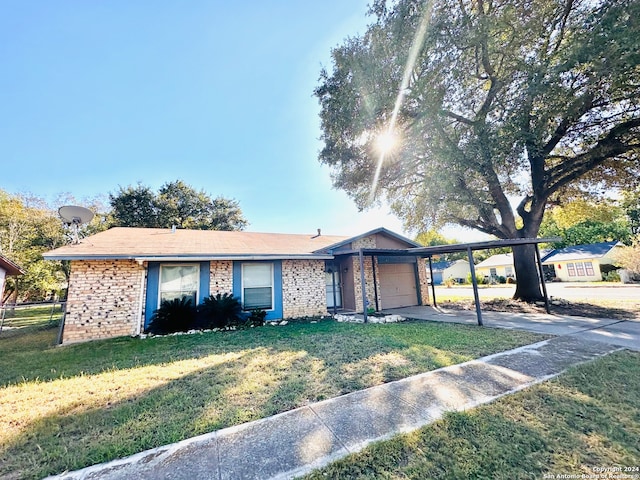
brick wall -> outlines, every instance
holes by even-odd
[[[428,282],[427,265],[426,261],[422,258],[417,258],[418,266],[418,270],[420,286],[420,291],[422,299],[422,305],[429,305],[430,303],[429,292],[430,286]]]
[[[364,266],[366,289],[366,296],[369,307],[375,308],[376,301],[373,277],[373,271],[371,257],[364,257]],[[360,312],[364,311],[363,307],[362,286],[360,272],[359,256],[353,256],[353,275],[356,311]],[[357,250],[361,248],[377,248],[376,240],[376,236],[368,236],[352,242],[352,248]],[[379,280],[375,288],[380,292]],[[375,266],[377,272],[378,266],[377,259],[375,259]]]
[[[229,293],[233,293],[233,262],[224,260],[225,261],[210,261],[210,284],[209,291],[211,295]]]
[[[136,334],[140,315],[141,282],[145,274],[145,269],[132,260],[116,260],[112,261],[71,261],[71,269],[70,284],[66,306],[66,314],[63,340],[65,344],[89,340],[116,337]]]
[[[325,274],[324,270],[325,264],[324,260],[282,260],[282,267],[283,318],[292,318],[306,316],[325,315],[327,312],[326,297]]]

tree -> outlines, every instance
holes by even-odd
[[[436,229],[431,229],[422,232],[417,235],[415,239],[416,242],[424,246],[432,246],[456,244],[461,243],[455,239],[450,239],[441,234]],[[452,252],[436,256],[437,259],[444,261],[449,261],[463,259],[467,258],[467,252]]]
[[[120,187],[118,192],[109,195],[115,226],[162,228],[170,228],[175,225],[180,228],[211,230],[243,230],[248,223],[244,217],[237,201],[220,197],[213,199],[203,191],[198,191],[181,181],[177,180],[163,185],[156,194],[147,186],[141,184],[124,188]]]
[[[632,235],[636,236],[636,239],[640,240],[640,187],[638,187],[634,190],[628,190],[623,193],[623,197],[622,206],[628,219]]]
[[[376,0],[370,9],[376,20],[362,36],[350,38],[332,51],[333,71],[323,70],[315,93],[320,103],[324,146],[318,159],[332,168],[333,185],[346,191],[362,209],[375,201],[387,201],[408,226],[425,229],[455,223],[505,239],[536,237],[548,202],[561,199],[569,187],[591,192],[635,182],[639,178],[640,122],[640,2],[633,0],[514,0],[506,3],[487,0],[434,1],[402,0],[391,2]],[[513,248],[518,283],[515,298],[530,301],[540,299],[533,245]]]
[[[0,253],[21,266],[26,271],[24,275],[8,278],[5,288],[5,295],[1,302],[9,300],[13,302],[45,299],[50,293],[58,291],[64,282],[64,271],[61,263],[46,261],[42,258],[42,252],[63,245],[65,240],[62,224],[41,199],[19,195],[12,195],[0,190]]]
[[[598,203],[589,202],[584,200],[574,200],[563,206],[556,206],[547,211],[540,227],[540,235],[544,237],[560,236],[562,240],[552,244],[553,248],[563,248],[568,246],[612,241],[617,240],[627,244],[632,243],[632,235],[629,223],[623,209],[608,201],[602,201]]]

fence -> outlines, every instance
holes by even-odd
[[[61,340],[62,330],[65,308],[65,301],[55,301],[53,302],[39,302],[16,304],[6,303],[0,306],[0,338],[22,334],[30,331],[46,329],[52,329],[58,326],[57,345]]]

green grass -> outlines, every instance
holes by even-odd
[[[47,327],[58,324],[62,314],[61,305],[58,304],[53,307],[50,305],[44,306],[22,307],[18,306],[13,310],[7,308],[5,315],[2,334],[7,334],[11,329],[32,327],[36,328]]]
[[[56,334],[55,328],[8,338],[0,338],[0,403],[4,411],[0,418],[0,478],[36,478],[109,460],[218,429],[271,415],[316,401],[547,338],[533,333],[424,322],[361,325],[321,321],[317,323],[292,322],[283,327],[268,326],[249,330],[145,339],[122,338],[61,347],[51,347]]]
[[[595,467],[639,467],[640,461],[640,353],[620,352],[573,369],[550,382],[543,383],[485,406],[461,413],[449,413],[441,420],[410,434],[397,436],[390,440],[374,444],[362,451],[306,476],[305,480],[332,479],[523,479],[558,478],[562,475],[578,475],[570,478],[594,478]],[[601,473],[598,478],[614,478]],[[631,469],[627,474],[639,474]]]

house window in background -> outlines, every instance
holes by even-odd
[[[581,262],[576,262],[576,266],[577,276],[585,276],[585,272],[583,263]]]
[[[573,263],[567,263],[567,271],[569,276],[571,277],[576,276],[575,268]]]
[[[163,301],[170,301],[175,299],[184,298],[191,299],[193,306],[197,305],[198,292],[199,288],[199,265],[160,265],[160,272],[159,299],[159,304]]]
[[[593,276],[595,275],[593,266],[592,262],[584,262],[584,264],[587,276]]]
[[[242,301],[244,309],[247,310],[258,308],[271,311],[274,307],[273,302],[273,263],[247,263],[242,265]]]

